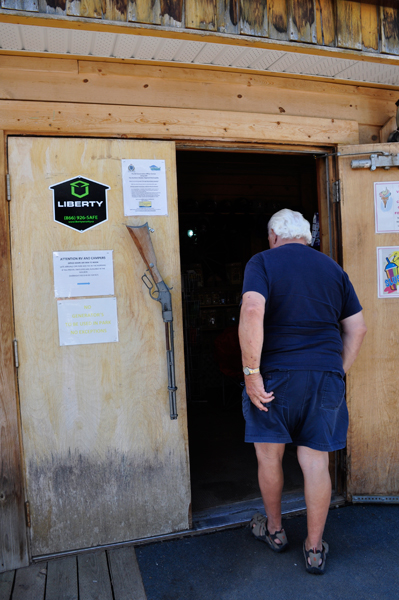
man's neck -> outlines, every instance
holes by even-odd
[[[305,239],[303,238],[282,238],[279,236],[277,236],[277,240],[273,247],[274,248],[275,248],[288,244],[295,244],[308,245]]]

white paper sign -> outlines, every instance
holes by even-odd
[[[122,159],[122,171],[124,210],[124,216],[155,216],[168,215],[165,160],[133,159]]]
[[[118,341],[117,303],[115,297],[111,298],[95,298],[79,300],[57,300],[60,346],[116,342]]]
[[[113,259],[113,250],[99,250],[97,251],[85,251],[53,252],[54,282],[55,298],[65,298],[85,296],[105,296],[114,294]]]
[[[399,232],[399,182],[375,182],[374,185],[375,222],[375,229],[376,233],[392,233]]]
[[[386,298],[399,297],[399,244],[398,246],[382,247],[377,247],[377,264],[378,286],[378,298]]]

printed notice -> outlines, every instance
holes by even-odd
[[[57,300],[58,313],[59,335],[60,346],[90,344],[101,343],[118,342],[118,331],[117,308],[116,298],[99,298],[76,300]]]
[[[375,222],[375,229],[376,233],[394,233],[399,232],[399,182],[375,182],[374,185]]]
[[[124,216],[155,216],[168,215],[165,160],[133,159],[122,159],[122,169],[124,212]]]
[[[399,297],[399,246],[388,247],[377,247],[377,261],[378,283],[378,298]]]
[[[100,250],[96,251],[85,251],[53,252],[54,282],[55,298],[67,298],[85,296],[99,296],[114,295],[113,256],[113,250]]]

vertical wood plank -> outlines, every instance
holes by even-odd
[[[182,27],[184,23],[183,16],[183,0],[161,0],[160,4],[161,20],[161,24],[165,26]]]
[[[0,574],[0,596],[1,600],[11,600],[11,594],[15,576],[15,571],[9,571]]]
[[[379,7],[374,5],[369,4],[362,2],[361,5],[361,17],[362,39],[362,49],[365,51],[379,51]]]
[[[14,327],[12,317],[11,278],[11,263],[9,241],[9,208],[5,191],[6,171],[5,142],[4,134],[0,131],[0,285],[0,446],[0,572],[18,568],[29,564],[25,518],[22,464],[15,381],[15,372],[13,352],[13,341]]]
[[[127,8],[128,0],[105,0],[105,8],[103,18],[110,21],[117,21],[126,22],[127,18]]]
[[[336,37],[335,12],[335,5],[334,0],[316,0],[316,22],[317,42],[319,45],[334,46]]]
[[[79,598],[86,600],[112,600],[112,593],[106,555],[105,551],[102,552],[78,555],[79,589]]]
[[[399,55],[399,9],[396,8],[380,7],[381,29],[381,52],[385,53]]]
[[[240,29],[242,34],[268,37],[268,23],[267,0],[240,0],[240,20],[241,24]]]
[[[77,16],[91,18],[102,18],[103,14],[105,11],[105,0],[67,0],[67,16]]]
[[[185,0],[185,20],[187,28],[200,29],[216,31],[216,25],[217,21],[216,14],[216,0]]]
[[[66,16],[67,0],[39,0],[38,6],[39,8],[39,12],[50,14],[56,14]]]
[[[45,587],[46,581],[46,563],[39,563],[17,570],[16,574],[14,590],[13,589],[12,600],[44,600]]]
[[[361,26],[361,7],[359,2],[348,0],[337,0],[337,46],[340,47],[360,50],[362,49]]]
[[[28,12],[36,12],[39,10],[38,5],[38,0],[1,0],[1,8],[7,9],[27,11]]]
[[[143,23],[153,24],[157,25],[161,23],[161,15],[160,0],[128,0],[128,21]]]
[[[293,40],[311,43],[317,43],[315,0],[290,0],[290,5],[289,9],[290,17],[290,39]]]
[[[76,556],[70,556],[56,560],[48,561],[45,600],[78,600],[78,585],[77,564],[77,560]]]
[[[223,33],[239,33],[239,0],[217,0],[217,30]]]
[[[269,38],[280,40],[289,40],[289,35],[288,31],[289,25],[289,13],[288,0],[269,0],[268,5]]]
[[[109,566],[112,584],[115,600],[146,600],[146,595],[134,547],[130,547],[120,548],[108,551]]]

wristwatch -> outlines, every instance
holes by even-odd
[[[249,375],[259,373],[260,369],[258,368],[252,369],[246,366],[246,367],[243,368],[243,371],[245,375]]]

